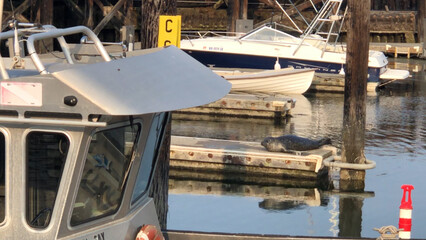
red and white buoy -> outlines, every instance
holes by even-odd
[[[415,188],[411,185],[402,185],[402,189],[404,190],[403,195],[401,202],[400,208],[399,227],[400,231],[399,232],[399,238],[402,239],[410,239],[411,237],[412,216],[412,212],[413,206],[412,208],[411,191]]]
[[[137,235],[136,238],[136,240],[164,240],[164,238],[161,231],[160,231],[153,225],[144,225],[140,230]]]

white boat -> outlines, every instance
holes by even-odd
[[[162,177],[153,173],[162,148],[166,128],[171,116],[169,111],[202,105],[218,100],[229,92],[231,84],[177,48],[172,46],[162,49],[155,49],[126,52],[127,57],[112,60],[93,31],[83,26],[57,30],[51,26],[40,27],[36,25],[25,24],[28,28],[20,28],[0,34],[1,39],[11,39],[13,56],[1,59],[7,65],[0,64],[1,75],[0,86],[0,238],[9,240],[20,239],[99,239],[163,239],[154,202],[149,194],[153,179]],[[97,56],[83,54],[75,59],[63,37],[72,34],[82,34],[93,40],[98,51]],[[63,50],[64,59],[48,54],[43,57],[35,51],[34,42],[57,38]],[[30,57],[21,56],[18,40],[25,40]]]
[[[214,70],[214,72],[229,81],[232,85],[231,91],[254,93],[281,94],[302,94],[308,90],[314,77],[315,69],[292,69],[267,70],[254,72],[247,72],[236,70],[230,71]]]
[[[262,26],[245,34],[237,36],[219,36],[216,33],[214,36],[200,35],[201,37],[194,39],[186,39],[182,37],[180,48],[202,63],[210,67],[227,68],[270,69],[274,69],[274,65],[277,59],[282,68],[292,67],[296,69],[311,68],[316,68],[317,74],[332,74],[337,77],[344,76],[346,60],[346,51],[345,46],[336,44],[328,44],[332,32],[326,32],[327,36],[323,37],[320,32],[314,32],[314,26],[321,26],[324,22],[333,24],[337,21],[340,21],[343,17],[332,11],[340,8],[341,1],[327,1],[326,3],[313,22],[301,37],[294,36],[267,25]],[[404,79],[409,76],[409,72],[404,70],[391,70],[387,68],[388,62],[386,56],[382,52],[376,51],[370,51],[368,62],[368,82],[373,82],[377,83],[382,79]],[[338,4],[335,8],[333,4]]]

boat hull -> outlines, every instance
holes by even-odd
[[[215,71],[215,72],[229,81],[232,85],[231,91],[236,91],[252,93],[282,94],[302,94],[308,90],[314,77],[315,69],[281,69],[279,70],[269,70],[251,73],[233,73],[221,71]]]
[[[268,56],[245,54],[240,54],[223,52],[205,51],[182,49],[188,54],[203,64],[210,67],[227,68],[237,68],[260,69],[269,70],[274,68],[274,65],[277,60],[277,56]],[[340,74],[343,66],[345,70],[345,65],[341,63],[309,60],[284,58],[280,57],[279,62],[282,68],[287,68],[291,67],[296,69],[315,68],[317,73]],[[380,68],[368,67],[368,73],[369,75],[368,82],[380,82]]]

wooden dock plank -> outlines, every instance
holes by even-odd
[[[197,114],[204,114],[228,116],[244,117],[265,118],[284,119],[291,109],[295,107],[295,100],[291,98],[278,97],[262,94],[257,95],[247,94],[228,94],[227,96],[215,102],[205,105],[199,107],[183,109],[181,110],[175,111],[176,113]]]
[[[345,88],[345,76],[343,75],[329,74],[323,73],[319,73],[315,75],[311,85],[309,89],[309,91],[318,92],[338,92],[343,93]],[[377,82],[367,82],[367,93],[375,93],[376,91],[376,87],[380,84]]]
[[[322,160],[329,157],[333,154],[332,150],[323,148],[304,152],[300,155],[277,152],[268,152],[260,143],[239,141],[222,140],[202,138],[184,137],[172,136],[171,142],[170,159],[170,168],[186,169],[190,169],[202,171],[214,171],[248,173],[272,175],[284,175],[292,177],[307,178],[315,178],[322,166]]]
[[[370,43],[370,47],[369,45],[370,50],[380,51],[385,53],[386,54],[391,54],[395,57],[398,57],[398,55],[405,55],[408,59],[412,56],[419,57],[423,54],[423,47],[421,43]]]

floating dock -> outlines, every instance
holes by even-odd
[[[302,237],[298,236],[294,237],[290,236],[285,236],[262,234],[242,234],[220,233],[193,232],[186,231],[168,230],[164,230],[163,233],[166,240],[310,240],[314,239],[329,240],[335,240],[339,239],[350,240],[362,239],[360,238],[351,238],[343,237],[345,238],[331,237]],[[377,239],[375,238],[361,238],[364,239]]]
[[[391,55],[395,57],[395,58],[401,55],[403,55],[409,58],[413,56],[414,57],[419,57],[423,55],[423,44],[421,43],[376,43],[370,42],[370,50],[380,51],[386,54],[387,55]]]
[[[322,74],[315,74],[314,78],[310,87],[308,91],[315,92],[336,92],[343,93],[345,89],[345,77],[344,75],[328,74],[320,73]],[[379,83],[377,82],[367,82],[367,93],[375,93],[376,89],[379,85]]]
[[[232,179],[244,181],[247,176],[252,177],[256,176],[278,178],[316,179],[323,168],[323,161],[328,158],[333,156],[335,151],[327,145],[323,148],[303,152],[299,155],[279,152],[269,152],[258,142],[251,142],[222,140],[203,138],[185,137],[171,136],[170,159],[170,169],[184,170],[192,172],[206,172],[221,173],[223,177],[230,173],[234,178],[241,175],[241,179]]]
[[[243,94],[229,94],[223,98],[215,102],[198,107],[184,109],[176,111],[173,113],[184,114],[215,115],[222,116],[244,117],[257,118],[268,118],[280,120],[285,118],[289,113],[291,109],[295,107],[296,100],[291,98],[282,98],[284,97],[277,98],[273,96],[263,94],[255,95],[247,94],[241,93]]]

